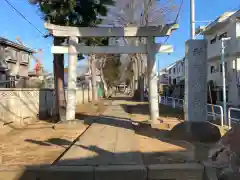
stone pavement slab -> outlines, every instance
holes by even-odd
[[[137,147],[135,137],[135,133],[133,129],[130,121],[126,119],[128,115],[120,105],[115,100],[106,110],[89,128],[71,148],[66,153],[57,163],[57,165],[73,165],[77,166],[90,165],[98,166],[96,165],[121,165],[125,164],[127,165],[142,164],[141,154],[137,151]]]

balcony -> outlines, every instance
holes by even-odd
[[[220,59],[221,55],[221,49],[222,47],[221,42],[222,41],[218,40],[213,44],[208,43],[208,60],[215,59]],[[225,44],[226,48],[225,49],[225,54],[228,55],[235,55],[240,54],[240,40],[238,39],[231,39],[233,40],[226,41]]]

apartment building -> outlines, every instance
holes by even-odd
[[[222,70],[221,55],[222,43],[221,39],[226,37],[230,37],[231,39],[225,42],[225,58],[226,84],[227,98],[228,104],[236,106],[240,104],[240,10],[235,12],[227,12],[222,15],[215,20],[211,24],[204,28],[203,33],[204,37],[208,42],[208,47],[207,51],[208,57],[208,81],[212,81],[213,83],[217,101],[219,102],[223,101],[223,91]]]
[[[9,80],[8,78],[11,77],[17,77],[15,76],[24,77],[28,77],[29,64],[30,64],[31,57],[34,52],[34,50],[4,38],[0,37],[0,81],[4,83],[0,83],[0,87],[5,87],[4,81]]]

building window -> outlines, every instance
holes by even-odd
[[[239,38],[240,38],[240,17],[235,18],[237,19],[236,30],[236,37]]]
[[[175,70],[176,71],[174,67],[173,69],[173,73],[175,74]]]
[[[229,33],[225,32],[223,33],[219,36],[219,40],[222,40],[220,39],[225,38],[229,35],[227,34]]]
[[[214,37],[214,38],[210,40],[210,44],[214,44],[216,42],[217,38],[217,36]]]
[[[236,59],[232,60],[232,69],[234,72],[237,68],[236,67],[236,60],[234,60]]]
[[[169,74],[171,74],[171,67],[169,70]]]
[[[214,73],[214,66],[211,66],[210,68],[210,72],[211,74]]]
[[[225,62],[225,73],[227,70],[227,62]],[[222,72],[222,64],[220,64],[220,72]]]
[[[220,101],[223,101],[223,89],[221,88],[219,92]],[[226,91],[226,100],[228,103],[228,91]]]
[[[173,79],[173,84],[176,85],[176,79]]]

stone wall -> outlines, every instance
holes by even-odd
[[[42,117],[46,118],[54,115],[55,113],[55,102],[54,98],[55,94],[53,89],[40,89],[26,88],[22,89],[18,88],[0,88],[0,126],[11,125],[22,125],[30,120],[37,119]],[[91,94],[90,90],[81,88],[77,90],[77,104],[82,104],[91,101]]]

